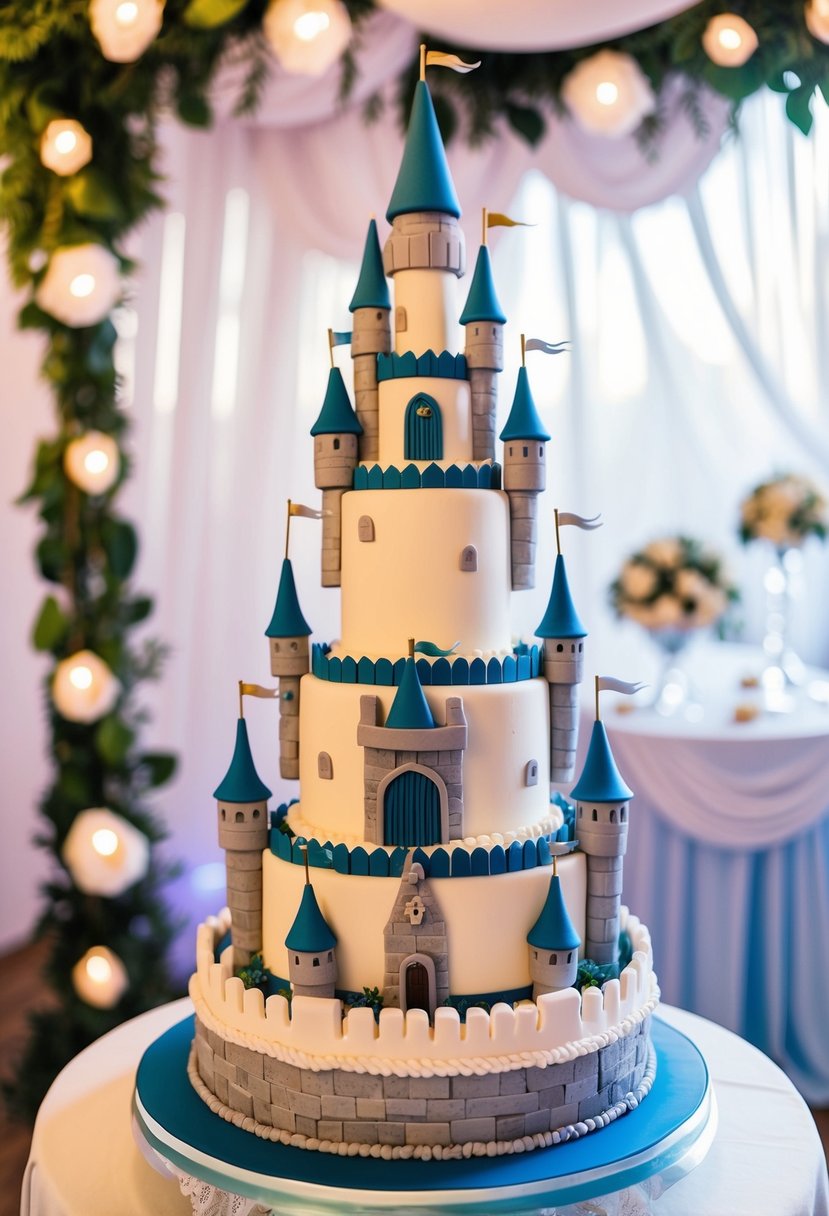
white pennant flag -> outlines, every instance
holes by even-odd
[[[549,343],[543,340],[536,338],[531,338],[526,341],[525,346],[525,351],[540,351],[543,353],[556,355],[562,353],[570,353],[565,349],[570,345],[570,340],[565,340],[557,344]]]
[[[461,60],[458,55],[436,51],[426,51],[425,66],[441,66],[463,74],[468,73],[480,67],[480,61],[473,63],[467,63]]]
[[[299,516],[317,520],[321,519],[330,512],[312,508],[303,504],[291,501],[289,508],[289,516]]]
[[[582,517],[576,513],[557,511],[557,521],[560,526],[572,525],[584,530],[594,530],[603,526],[600,514],[589,518]]]
[[[608,690],[614,691],[628,695],[632,695],[647,687],[647,684],[640,682],[633,683],[620,680],[614,677],[608,676],[598,676],[596,679],[596,691]]]

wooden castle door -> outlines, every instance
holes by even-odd
[[[415,770],[406,770],[389,782],[384,794],[383,817],[384,845],[423,846],[441,843],[440,795],[436,783],[425,774]]]
[[[430,1014],[429,993],[429,978],[427,968],[420,962],[414,961],[406,967],[405,978],[405,992],[406,1010],[417,1009],[422,1009]]]

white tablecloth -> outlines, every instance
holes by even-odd
[[[708,1062],[720,1111],[716,1137],[706,1159],[691,1173],[649,1206],[634,1195],[627,1210],[672,1216],[829,1216],[829,1185],[822,1148],[810,1114],[785,1075],[759,1052],[723,1029],[685,1012],[663,1008],[660,1015],[697,1041]],[[21,1216],[187,1216],[191,1208],[175,1181],[153,1171],[141,1155],[132,1137],[130,1104],[135,1070],[142,1052],[150,1042],[192,1009],[185,999],[137,1018],[105,1036],[68,1065],[51,1088],[38,1115],[22,1196]]]
[[[681,716],[665,718],[642,708],[621,715],[610,707],[604,715],[619,768],[634,792],[624,876],[624,900],[650,928],[663,998],[731,1028],[776,1060],[813,1105],[829,1105],[829,852],[829,707],[800,691],[792,714],[765,713],[747,723],[734,722],[734,706],[761,699],[758,692],[739,688],[739,676],[761,670],[760,655],[744,647],[708,647],[686,663],[700,687],[704,716],[690,721]],[[829,690],[828,673],[812,672],[813,689],[819,693]]]

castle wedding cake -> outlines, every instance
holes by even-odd
[[[402,162],[386,215],[391,227],[382,250],[372,219],[352,302],[354,403],[335,365],[312,433],[316,486],[321,490],[322,584],[342,588],[341,640],[313,646],[287,553],[267,634],[272,675],[278,677],[280,774],[299,781],[299,799],[273,812],[252,756],[244,716],[240,716],[230,766],[216,790],[220,844],[225,851],[229,910],[200,927],[191,993],[197,1019],[188,1076],[215,1114],[258,1136],[320,1152],[379,1157],[441,1159],[520,1152],[579,1139],[633,1111],[651,1088],[656,1066],[648,1029],[658,997],[648,930],[620,904],[631,792],[618,770],[598,711],[581,773],[574,772],[585,636],[558,553],[548,606],[532,640],[512,643],[510,592],[534,585],[538,497],[545,487],[546,433],[522,365],[506,419],[498,434],[495,385],[503,366],[503,325],[485,235],[464,301],[455,301],[466,258],[458,203],[427,85],[422,79],[416,89]],[[466,335],[462,354],[452,348],[459,321]],[[559,511],[556,525],[591,523]]]

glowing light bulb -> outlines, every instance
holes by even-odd
[[[656,99],[649,83],[635,59],[622,52],[602,50],[579,61],[563,80],[561,94],[566,107],[574,119],[589,133],[613,138],[621,138],[631,134],[656,107]]]
[[[64,470],[71,481],[87,494],[100,494],[106,492],[116,482],[120,468],[120,455],[116,441],[112,437],[101,432],[90,431],[71,441],[67,446],[64,456]]]
[[[80,690],[85,690],[90,688],[93,682],[93,674],[87,666],[83,665],[79,665],[71,669],[69,676],[69,680],[74,687]]]
[[[123,27],[127,27],[134,24],[137,19],[139,12],[138,4],[130,0],[126,0],[118,5],[114,14],[116,22]]]
[[[108,959],[100,953],[93,953],[87,956],[85,967],[87,974],[92,981],[97,984],[104,984],[108,982],[112,975],[112,967]]]
[[[82,299],[91,295],[95,288],[95,276],[89,273],[82,273],[75,276],[71,281],[69,285],[69,290],[72,296],[78,299]]]
[[[351,37],[351,20],[342,0],[271,0],[264,17],[263,28],[266,39],[285,70],[310,75],[321,75],[341,56]]]
[[[114,62],[133,62],[140,57],[158,34],[163,20],[164,0],[89,0],[88,17],[90,26],[104,57]]]
[[[293,29],[297,37],[303,41],[310,41],[326,31],[330,25],[330,18],[326,13],[319,11],[312,11],[303,14],[296,19]]]
[[[123,963],[114,952],[105,946],[94,946],[83,955],[74,966],[71,973],[73,985],[78,996],[89,1005],[96,1008],[111,1008],[118,1002],[128,986],[128,977]]]
[[[722,28],[719,32],[718,37],[720,45],[727,50],[735,50],[741,46],[742,42],[742,37],[738,30],[730,26]]]
[[[76,134],[71,130],[66,129],[58,133],[55,138],[55,149],[62,155],[66,155],[72,152],[76,148],[78,141]]]
[[[114,706],[120,693],[120,686],[107,664],[94,652],[85,649],[58,663],[52,680],[51,693],[55,708],[60,715],[70,721],[89,723],[96,721],[107,714]]]
[[[62,118],[51,120],[42,134],[40,146],[40,159],[44,166],[61,176],[68,176],[75,173],[90,161],[92,156],[92,139],[81,123],[74,119]]]
[[[84,467],[90,474],[95,475],[99,474],[106,470],[109,464],[109,457],[102,449],[93,449],[86,454],[83,461]]]
[[[758,38],[752,26],[742,17],[733,13],[722,13],[711,18],[702,36],[702,45],[712,62],[723,67],[740,67],[751,57],[758,45]]]
[[[599,83],[596,89],[596,98],[599,103],[606,106],[612,106],[618,101],[619,91],[617,85],[611,81],[604,81]]]
[[[117,833],[111,829],[107,828],[100,828],[92,833],[92,845],[95,851],[100,855],[104,857],[110,857],[117,851],[119,844],[119,839]]]

